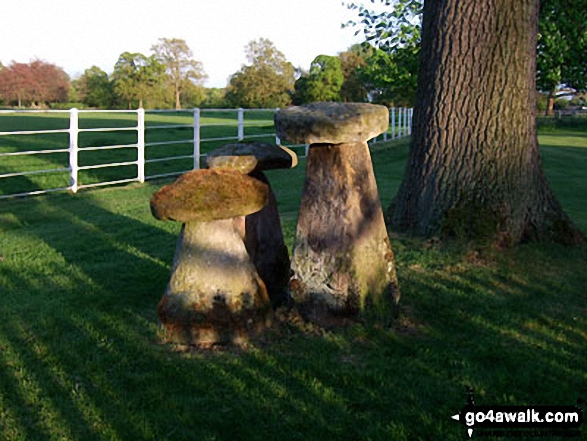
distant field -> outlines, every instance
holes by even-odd
[[[148,126],[179,125],[193,125],[193,114],[184,112],[146,113],[145,123],[147,128],[145,139],[146,144],[167,141],[187,141],[178,144],[150,146],[146,148],[145,156],[147,160],[178,156],[193,155],[193,127],[177,128],[149,129]],[[110,150],[82,150],[88,148],[133,144],[137,143],[137,131],[120,131],[108,132],[82,132],[79,136],[79,166],[86,166],[137,161],[137,150],[133,147]],[[206,141],[213,138],[237,137],[237,110],[219,112],[202,110],[200,135],[202,155],[229,141]],[[62,130],[69,128],[69,113],[0,114],[0,132],[17,131]],[[65,133],[0,136],[0,153],[68,149],[69,135]],[[32,156],[13,156],[0,158],[0,174],[45,170],[66,169],[69,165],[69,155],[66,151]],[[67,170],[53,173],[4,178],[0,179],[0,195],[64,187],[69,186],[69,175]],[[137,113],[79,113],[79,129],[105,128],[123,129],[137,126]],[[245,115],[245,137],[267,134],[267,137],[254,137],[258,141],[275,142],[272,111],[247,111]],[[82,184],[90,184],[107,181],[137,178],[137,165],[121,166],[80,171],[79,179]],[[193,167],[193,159],[178,159],[146,164],[145,173],[150,176],[188,170]]]
[[[50,174],[34,174],[17,177],[0,178],[0,196],[11,194],[67,187],[69,183],[69,155],[67,151],[29,156],[0,157],[0,175],[13,173],[60,169]],[[152,143],[186,141],[178,144],[146,146],[145,160],[156,160],[173,156],[180,157],[193,155],[193,127],[148,129],[153,126],[193,125],[193,113],[186,112],[151,113],[147,111],[145,120],[146,130],[146,144]],[[91,166],[103,164],[137,161],[137,150],[133,147],[121,148],[114,150],[92,150],[96,147],[137,144],[137,132],[120,130],[111,132],[87,132],[79,134],[79,166]],[[204,154],[226,143],[235,142],[238,134],[237,122],[238,114],[237,110],[218,111],[201,109],[200,150]],[[0,132],[17,131],[66,130],[69,126],[69,113],[42,113],[0,114]],[[19,135],[0,136],[0,153],[68,149],[69,135],[65,133],[51,134]],[[244,139],[275,143],[275,134],[272,110],[245,110],[244,115],[245,126]],[[136,113],[83,113],[79,114],[79,129],[108,128],[126,129],[138,126]],[[138,177],[136,164],[79,171],[79,181],[84,185]],[[145,173],[146,177],[189,170],[193,167],[193,158],[160,161],[146,164]],[[302,156],[305,149],[296,147],[295,152]],[[217,138],[235,137],[233,141],[217,140]],[[284,146],[291,144],[283,141]]]

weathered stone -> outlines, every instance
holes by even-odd
[[[386,130],[389,121],[386,107],[362,104],[318,103],[311,105],[281,110],[275,117],[278,136],[294,142],[311,143],[308,154],[306,176],[299,214],[291,267],[293,272],[289,286],[297,307],[304,317],[319,324],[332,325],[364,313],[375,312],[377,316],[391,318],[399,297],[394,257],[384,221],[369,151],[366,141]]]
[[[394,257],[385,225],[367,143],[310,146],[307,164],[307,175],[302,197],[292,261],[293,275],[290,282],[290,288],[295,302],[303,316],[312,321],[322,324],[332,324],[338,318],[355,317],[364,309],[373,309],[382,316],[390,317],[399,299],[399,294]]]
[[[207,156],[207,164],[210,169],[223,170],[233,170],[245,174],[255,171],[274,169],[294,168],[297,164],[297,155],[292,151],[285,147],[272,144],[257,142],[243,142],[241,143],[227,144],[211,152]]]
[[[389,115],[388,110],[385,106],[359,103],[315,103],[307,105],[282,109],[276,113],[274,119],[277,136],[285,140],[296,143],[315,144],[330,144],[364,142],[384,132],[389,127]]]
[[[151,210],[154,217],[161,220],[172,220],[182,222],[192,222],[197,221],[204,222],[241,216],[253,213],[263,208],[268,203],[269,191],[268,186],[258,180],[235,171],[215,170],[194,170],[183,175],[173,183],[162,188],[154,194],[151,200]]]
[[[244,239],[247,250],[259,274],[266,286],[272,304],[275,308],[285,303],[288,298],[287,287],[290,274],[290,263],[288,250],[285,245],[275,196],[266,177],[261,170],[281,168],[294,168],[297,164],[297,155],[292,151],[284,147],[265,143],[254,142],[230,144],[221,147],[208,154],[207,158],[209,169],[220,170],[233,170],[247,174],[269,186],[269,202],[262,210],[246,216]]]
[[[169,339],[177,343],[202,345],[236,343],[244,341],[256,336],[270,323],[271,309],[266,289],[247,253],[239,226],[242,222],[242,218],[206,222],[193,222],[184,224],[179,238],[170,280],[164,295],[158,306],[158,315]]]
[[[270,189],[268,204],[261,210],[245,217],[245,246],[261,278],[265,283],[272,305],[276,307],[283,305],[288,299],[287,288],[290,275],[290,262],[288,250],[284,242],[281,224],[275,196],[265,175],[261,172],[252,172],[251,176],[268,185]]]

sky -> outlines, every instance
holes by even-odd
[[[184,38],[194,55],[194,60],[201,61],[208,76],[205,87],[225,87],[230,76],[246,63],[244,48],[249,41],[264,37],[271,40],[294,66],[308,69],[312,60],[319,54],[334,55],[347,49],[353,44],[360,42],[360,36],[354,37],[355,29],[341,29],[341,23],[356,17],[342,5],[342,0],[20,0],[0,0],[0,62],[7,66],[12,60],[25,63],[37,58],[53,63],[62,68],[74,79],[94,64],[110,74],[119,56],[124,52],[136,52],[151,55],[151,47],[161,38]]]

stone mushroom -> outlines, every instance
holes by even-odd
[[[293,151],[281,146],[259,142],[244,142],[225,145],[211,152],[207,156],[208,168],[216,170],[230,170],[237,171],[255,178],[269,186],[269,203],[261,210],[245,217],[245,246],[259,274],[266,286],[271,302],[274,307],[280,306],[286,303],[288,299],[287,287],[290,276],[290,263],[288,250],[284,242],[281,224],[277,207],[276,197],[263,170],[292,168],[297,165],[297,156]]]
[[[377,317],[391,317],[399,300],[399,294],[394,257],[384,221],[367,141],[385,131],[388,126],[388,110],[385,106],[351,103],[316,103],[305,106],[291,107],[278,111],[274,117],[277,136],[295,143],[309,143],[306,177],[302,196],[292,260],[293,275],[288,285],[302,317],[323,325],[338,324],[367,310],[375,311]]]
[[[244,216],[260,210],[268,203],[269,191],[267,185],[253,178],[234,171],[194,170],[183,175],[175,182],[162,188],[154,194],[151,200],[151,211],[157,219],[183,222],[173,263],[170,280],[158,308],[158,316],[170,340],[178,343],[204,345],[242,342],[257,334],[270,323],[271,308],[266,288],[248,254],[243,241]]]

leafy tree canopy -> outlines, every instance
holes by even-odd
[[[21,63],[13,62],[0,71],[0,92],[7,103],[15,103],[19,106],[27,104],[39,106],[43,106],[52,102],[67,102],[69,97],[70,81],[69,77],[60,67],[42,60],[37,59],[29,63]]]
[[[185,40],[173,38],[174,39],[160,38],[158,43],[153,45],[151,49],[160,63],[165,66],[170,82],[173,86],[176,110],[181,108],[181,97],[183,93],[189,90],[192,97],[194,92],[194,86],[202,87],[203,83],[207,76],[204,71],[202,63],[193,59],[193,54]]]
[[[295,79],[294,75],[295,70],[292,64],[288,62],[284,54],[280,52],[270,40],[261,38],[250,42],[245,47],[245,53],[249,64],[243,65],[239,71],[232,75],[227,91],[226,97],[229,104],[233,106],[248,108],[270,108],[287,106],[291,101],[291,96],[293,92]]]
[[[165,73],[165,66],[159,62],[154,55],[148,57],[139,53],[135,53],[123,52],[115,65],[113,74],[114,86],[115,92],[129,103],[130,108],[134,102],[138,102],[139,109],[143,107],[144,100],[154,93],[162,87]]]
[[[537,58],[537,83],[538,89],[548,94],[548,100],[547,113],[552,112],[555,99],[555,93],[559,85],[564,84],[580,92],[587,90],[587,0],[542,0],[540,15],[540,29],[538,37]]]
[[[541,5],[537,55],[537,84],[539,89],[550,94],[551,101],[550,108],[554,100],[554,93],[559,84],[565,84],[581,92],[587,90],[587,0],[542,0]],[[367,42],[390,54],[402,52],[395,63],[379,54],[365,72],[364,80],[377,85],[376,89],[395,96],[392,90],[380,87],[387,81],[381,75],[381,64],[388,64],[390,72],[389,78],[398,78],[397,83],[402,84],[401,78],[407,79],[405,67],[410,66],[411,81],[400,86],[404,88],[415,81],[417,73],[417,55],[420,46],[421,20],[423,2],[418,0],[371,0],[369,7],[361,3],[348,3],[346,7],[357,12],[358,20],[348,22],[343,26],[360,26],[356,33],[363,32]]]
[[[340,94],[344,80],[341,64],[341,60],[337,57],[324,55],[319,55],[312,61],[308,75],[301,77],[296,81],[296,101],[303,102],[332,101],[342,101],[341,94]]]
[[[90,68],[85,70],[84,74],[73,83],[78,95],[78,98],[85,104],[90,107],[109,108],[114,107],[116,98],[114,91],[113,83],[109,79],[108,74],[95,65]]]

